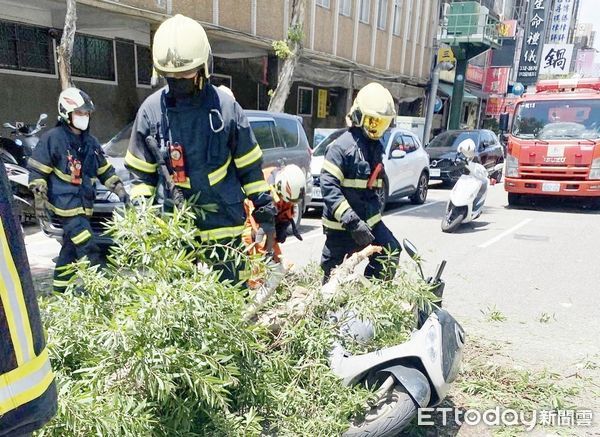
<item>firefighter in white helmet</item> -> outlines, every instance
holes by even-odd
[[[196,20],[180,15],[176,15],[163,22],[155,33],[152,51],[154,70],[166,79],[167,85],[147,98],[138,111],[125,161],[127,166],[136,176],[132,196],[152,197],[161,186],[156,157],[158,152],[164,156],[170,174],[183,197],[189,201],[193,199],[201,205],[206,204],[217,205],[217,211],[198,216],[196,220],[202,241],[236,245],[240,243],[245,220],[244,199],[249,198],[255,207],[253,217],[270,240],[275,237],[274,220],[276,211],[261,170],[262,154],[246,117],[233,96],[210,84],[211,50],[205,30]],[[222,279],[239,280],[239,272],[232,261],[219,264]],[[148,136],[154,138],[159,146],[155,148]]]
[[[106,159],[99,142],[89,131],[90,117],[95,108],[91,98],[82,90],[72,87],[61,91],[58,100],[58,110],[59,120],[57,126],[44,133],[28,162],[30,188],[34,192],[36,215],[41,220],[48,220],[48,210],[55,219],[60,221],[64,230],[62,246],[55,269],[53,286],[55,291],[64,291],[71,276],[64,271],[65,266],[85,256],[93,263],[100,262],[100,250],[95,243],[95,238],[89,219],[92,213],[95,196],[95,180],[98,180],[117,195],[122,202],[127,203],[129,199],[121,181],[112,166]]]
[[[332,269],[339,265],[345,257],[371,244],[382,246],[388,251],[394,254],[394,259],[399,256],[400,244],[382,221],[380,199],[377,192],[383,188],[384,173],[382,158],[384,148],[380,140],[396,115],[393,98],[387,89],[377,83],[370,83],[359,91],[347,116],[348,130],[332,143],[327,150],[320,178],[321,189],[324,201],[323,216],[323,227],[327,238],[322,253],[321,265],[324,271],[324,282],[328,279]],[[384,272],[381,255],[374,255],[370,260],[365,272],[366,277],[374,276],[381,277]],[[386,271],[392,273],[393,269]]]

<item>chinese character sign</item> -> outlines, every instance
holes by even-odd
[[[550,0],[534,0],[529,2],[527,28],[524,37],[517,75],[517,81],[527,85],[533,84],[537,81],[538,71],[543,60],[541,54],[541,50],[549,24],[550,19]]]
[[[490,94],[505,94],[507,91],[511,67],[491,67],[486,70],[486,75],[484,84],[483,91]]]
[[[573,44],[545,44],[542,52],[539,73],[542,75],[560,75],[569,73],[570,69],[573,51]]]
[[[571,22],[573,18],[573,9],[575,0],[559,0],[561,1],[556,1],[554,7],[551,12],[551,24],[548,30],[549,34],[549,43],[568,43],[569,31],[571,27]]]

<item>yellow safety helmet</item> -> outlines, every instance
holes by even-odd
[[[209,78],[209,63],[211,55],[211,48],[205,31],[201,24],[191,18],[178,14],[162,22],[157,30],[154,37],[152,51],[154,68],[160,75],[167,76],[177,73],[183,73],[202,68],[205,78]]]
[[[367,136],[371,139],[377,140],[382,137],[384,133],[389,127],[396,115],[394,100],[390,92],[379,83],[372,82],[363,87],[358,93],[354,101],[348,116],[349,120],[352,125],[361,127]]]

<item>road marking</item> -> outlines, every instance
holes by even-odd
[[[482,244],[477,247],[481,248],[486,248],[495,243],[531,222],[534,219],[528,218],[519,223],[511,228],[505,231],[493,238]]]
[[[446,203],[442,201],[434,201],[432,202],[427,203],[417,206],[413,207],[390,214],[387,216],[394,216],[402,214],[430,206],[440,203]],[[385,214],[384,217],[386,217]]]

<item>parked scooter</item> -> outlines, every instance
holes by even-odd
[[[33,195],[28,186],[29,172],[27,169],[17,165],[5,163],[4,164],[11,188],[13,192],[13,199],[14,197],[13,207],[15,216],[19,218],[22,224],[32,223],[36,221],[35,213],[34,200]]]
[[[47,125],[43,122],[47,119],[47,114],[42,113],[35,124],[28,124],[21,122],[16,122],[12,124],[8,122],[4,123],[3,127],[10,130],[10,134],[12,138],[0,138],[0,158],[3,162],[26,167],[27,159],[31,156],[32,152],[39,140],[38,133]]]
[[[482,213],[490,183],[488,172],[484,166],[474,161],[476,146],[472,139],[466,139],[459,144],[458,149],[457,160],[464,162],[463,172],[451,191],[450,198],[447,204],[446,211],[441,223],[441,231],[450,233],[456,230],[461,224],[470,222],[478,218]],[[494,169],[493,175],[501,175],[503,164],[498,164]],[[496,179],[492,179],[492,184],[496,183]]]
[[[370,403],[370,409],[361,417],[353,420],[349,429],[345,432],[344,436],[361,436],[368,435],[374,437],[395,436],[408,425],[417,414],[418,408],[431,407],[438,405],[443,401],[459,371],[465,339],[464,331],[457,321],[446,311],[434,306],[428,311],[420,311],[417,327],[408,341],[402,344],[362,355],[353,356],[339,343],[335,345],[331,357],[331,367],[333,372],[343,379],[345,385],[361,384],[370,387],[379,387],[374,401]],[[373,337],[373,327],[369,322],[342,311],[337,317],[342,317],[341,334],[366,341]],[[446,261],[442,261],[434,276],[426,280],[430,285],[434,294],[441,300],[444,288],[444,282],[441,277]],[[404,239],[403,245],[405,250],[417,264],[421,276],[425,279],[416,249],[412,243]]]

